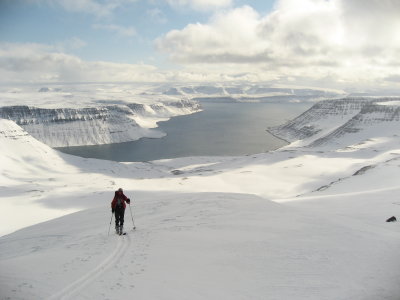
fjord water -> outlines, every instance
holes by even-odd
[[[143,138],[137,141],[106,145],[68,147],[58,148],[62,152],[83,157],[120,161],[146,161],[169,158],[196,156],[233,156],[260,153],[276,149],[287,144],[266,131],[268,127],[279,125],[295,117],[310,107],[312,103],[222,103],[215,101],[201,101],[203,111],[195,114],[175,117],[165,122],[159,122],[159,129],[167,134],[164,138],[155,139]]]

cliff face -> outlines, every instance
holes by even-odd
[[[394,135],[398,131],[400,123],[400,98],[393,98],[349,98],[321,101],[293,120],[283,125],[268,129],[270,132],[276,136],[291,142],[300,141],[302,146],[321,146],[334,143],[339,144],[341,140],[350,139],[355,140],[365,138],[368,136],[379,136],[379,131],[385,130],[385,135],[392,132]],[[347,135],[352,132],[354,135]]]
[[[178,115],[188,114],[196,112],[200,110],[198,103],[190,100],[178,100],[180,101],[161,102],[153,104],[138,104],[134,103],[81,108],[42,108],[26,106],[9,106],[0,108],[0,118],[12,120],[19,125],[35,138],[53,147],[103,144],[118,143],[136,140],[142,137],[151,137],[155,138],[164,136],[162,132],[152,129],[153,126],[145,126],[143,120],[147,118],[154,120],[169,118]],[[135,119],[141,119],[140,125]]]

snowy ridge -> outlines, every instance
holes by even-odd
[[[348,137],[347,134],[356,133],[360,139],[367,139],[371,136],[377,135],[370,131],[376,132],[385,131],[385,136],[396,135],[399,133],[400,122],[400,108],[396,105],[391,107],[390,103],[398,101],[399,98],[389,99],[379,99],[368,103],[362,107],[360,111],[344,124],[327,135],[312,142],[309,146],[319,146],[324,145],[342,138]],[[386,105],[382,105],[379,103],[387,103]],[[349,137],[354,138],[350,134]]]
[[[340,97],[346,94],[342,91],[305,88],[287,88],[266,86],[254,84],[238,84],[236,85],[222,84],[220,85],[185,85],[181,86],[175,85],[171,87],[169,86],[163,86],[154,90],[165,95],[183,95],[194,99],[205,100],[212,98],[220,99],[221,101],[236,102],[266,101],[270,102],[279,101],[306,101],[318,99],[322,99]]]
[[[224,85],[194,85],[182,86],[164,87],[156,89],[167,95],[287,95],[310,96],[328,97],[340,94],[338,91],[317,89],[297,88],[282,88],[257,85],[246,85],[242,84],[238,85]]]
[[[348,98],[320,101],[298,117],[285,124],[273,128],[269,128],[269,131],[276,136],[290,142],[299,141],[293,145],[300,146],[308,145],[312,147],[327,145],[334,143],[336,148],[341,143],[345,145],[348,141],[339,141],[343,138],[349,137],[354,140],[356,137],[361,140],[375,135],[372,131],[379,130],[379,127],[386,129],[385,135],[389,134],[388,130],[393,134],[398,131],[399,123],[399,108],[396,104],[399,99],[395,97],[387,98],[380,98]],[[386,125],[391,122],[391,127]]]
[[[74,108],[42,108],[23,106],[8,106],[0,108],[0,118],[12,120],[22,127],[34,137],[50,146],[56,147],[86,145],[105,144],[124,142],[136,140],[142,137],[151,137],[155,138],[162,137],[164,133],[150,129],[156,126],[156,122],[165,119],[178,115],[189,114],[199,111],[200,107],[196,102],[187,100],[163,102],[151,104],[129,103],[125,105],[111,105],[94,107]]]

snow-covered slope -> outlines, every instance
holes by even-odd
[[[86,180],[80,169],[72,164],[75,158],[59,153],[35,139],[12,121],[0,119],[0,180],[0,189],[1,209],[4,213],[1,219],[1,234],[7,233],[26,226],[73,212],[89,206],[87,202],[76,205],[63,205],[62,200],[70,198],[69,203],[94,191],[91,182],[97,176],[88,176]],[[50,206],[46,205],[46,200],[52,202]],[[99,185],[104,184],[100,180]]]
[[[0,118],[12,120],[22,127],[34,137],[43,142],[53,147],[88,145],[118,143],[136,140],[142,137],[147,137],[158,138],[164,136],[164,133],[151,129],[157,126],[155,122],[175,116],[193,113],[199,111],[200,107],[196,102],[185,100],[176,101],[162,102],[151,104],[128,103],[103,106],[99,105],[94,107],[72,108],[43,108],[23,106],[10,106],[0,107]]]
[[[127,236],[107,236],[110,213],[105,206],[81,212],[24,229],[0,240],[0,263],[2,276],[1,287],[3,295],[16,299],[187,299],[302,299],[313,300],[328,299],[332,300],[349,299],[396,299],[400,290],[398,286],[399,274],[397,261],[399,232],[394,224],[384,224],[378,214],[369,214],[368,223],[360,222],[354,209],[350,209],[338,218],[313,207],[313,211],[281,205],[250,195],[219,193],[209,193],[169,195],[155,193],[151,196],[141,196],[134,206],[137,230],[133,232],[129,212],[126,216]],[[371,212],[376,204],[367,199],[367,209],[362,210]]]
[[[298,142],[273,152],[241,157],[211,158],[194,157],[143,163],[121,163],[79,158],[59,153],[33,138],[12,121],[0,120],[1,173],[0,182],[0,207],[2,211],[13,212],[0,219],[4,234],[16,228],[37,222],[40,217],[49,219],[71,211],[89,209],[16,231],[0,238],[0,295],[6,299],[263,299],[351,300],[400,299],[400,269],[397,257],[400,244],[400,228],[397,223],[385,223],[388,217],[399,214],[400,139],[394,133],[400,129],[400,122],[396,112],[399,101],[373,98],[373,102],[364,106],[350,101],[337,112],[349,112],[348,116],[324,116],[317,123],[310,117],[309,122],[326,133],[309,136],[305,148]],[[114,190],[121,186],[133,201],[132,207],[137,230],[133,232],[130,211],[125,213],[127,236],[107,235],[111,214],[109,206]],[[360,130],[346,130],[321,144],[309,146],[318,139],[328,136],[353,119],[359,122],[352,125]],[[344,102],[337,100],[338,107]]]
[[[326,145],[329,147],[338,147],[342,144],[346,146],[353,141],[367,139],[376,136],[389,136],[398,133],[398,126],[400,107],[398,103],[400,98],[392,97],[388,98],[348,98],[322,101],[317,103],[308,110],[296,118],[283,125],[269,129],[270,132],[276,136],[291,142],[299,141],[290,145],[303,146],[308,145],[312,147]]]
[[[326,132],[341,125],[351,119],[352,117],[360,112],[362,107],[373,101],[369,98],[352,98],[354,99],[327,100],[316,103],[308,110],[296,118],[280,126],[268,129],[270,132],[288,141],[292,142],[296,140],[301,140],[317,135],[315,134],[326,135]]]

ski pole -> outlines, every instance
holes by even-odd
[[[132,220],[133,225],[133,229],[137,229],[136,228],[134,221],[132,212],[131,207],[129,202],[129,207]]]
[[[113,213],[112,213],[110,222],[109,226],[108,235],[109,236],[110,229],[113,217]]]

